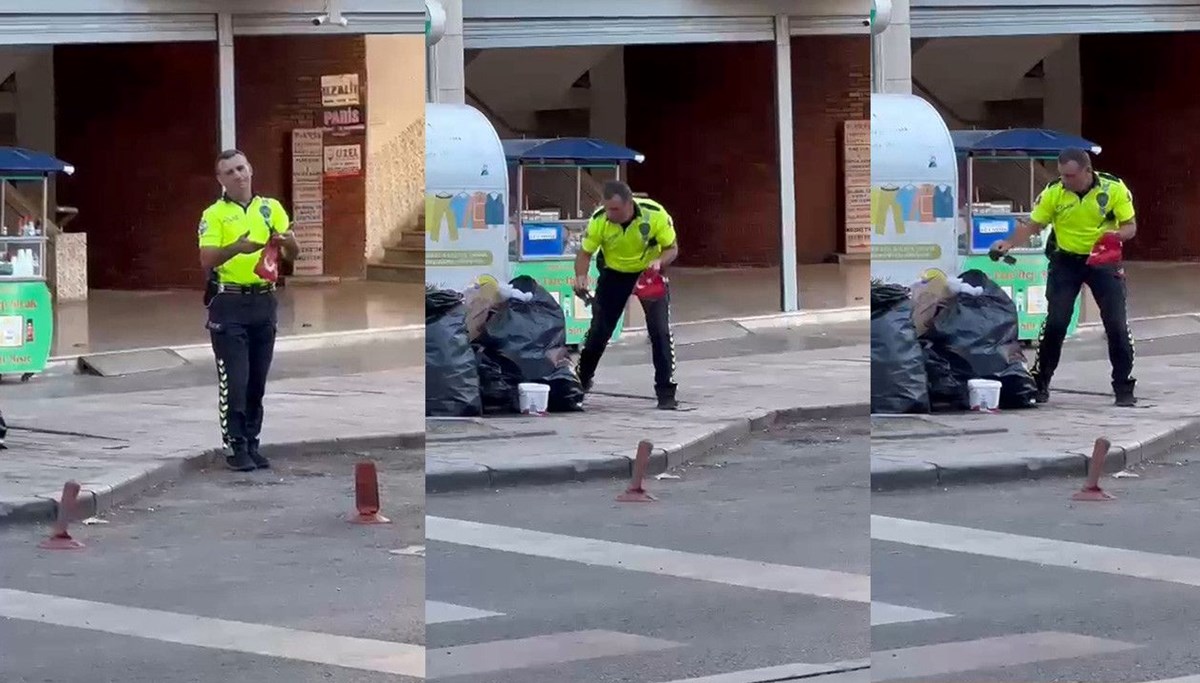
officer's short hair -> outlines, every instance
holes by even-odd
[[[238,156],[246,157],[246,155],[241,151],[237,149],[226,149],[218,155],[214,163],[214,168],[218,166],[222,161],[226,161]]]
[[[606,201],[618,197],[625,202],[630,202],[633,198],[633,194],[629,185],[621,181],[608,181],[603,185],[602,192],[602,198]]]
[[[1064,164],[1074,162],[1082,168],[1089,168],[1091,164],[1090,156],[1087,151],[1079,148],[1069,148],[1061,151],[1058,157],[1058,164]]]

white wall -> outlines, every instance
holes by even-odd
[[[877,57],[879,62],[877,70],[882,82],[876,85],[879,91],[887,93],[912,94],[912,48],[909,0],[892,0],[892,12],[889,25],[878,37]]]
[[[367,91],[366,208],[366,256],[370,262],[382,257],[384,247],[398,241],[403,230],[415,228],[424,199],[425,71],[426,44],[423,36],[397,35],[368,35],[366,39]]]
[[[432,53],[431,62],[427,71],[429,80],[430,101],[438,103],[461,104],[465,103],[465,91],[463,27],[463,0],[440,0],[445,10],[446,16],[445,31],[443,37],[428,51]]]

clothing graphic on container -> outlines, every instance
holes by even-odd
[[[450,203],[450,206],[456,221],[456,227],[460,229],[469,229],[471,220],[469,212],[471,197],[469,193],[463,192],[453,197]]]
[[[933,197],[933,185],[922,185],[918,188],[917,195],[918,221],[922,223],[932,223],[934,220]]]
[[[900,189],[897,194],[897,199],[900,203],[903,215],[905,221],[916,221],[918,218],[915,208],[917,189],[915,185],[909,185]]]
[[[949,185],[940,185],[935,188],[933,200],[933,212],[935,219],[946,219],[954,217],[954,199],[952,189]]]
[[[457,225],[450,210],[452,195],[445,193],[438,193],[427,196],[426,217],[426,230],[434,242],[440,241],[442,224],[445,219],[447,223],[449,241],[458,241]]]
[[[485,214],[487,226],[502,226],[506,224],[507,220],[505,213],[504,203],[502,195],[496,192],[487,194]]]
[[[899,188],[893,187],[874,187],[872,191],[872,221],[876,235],[886,235],[887,218],[890,212],[897,234],[904,234],[904,223],[903,208],[897,197]]]
[[[482,192],[474,192],[471,198],[471,215],[472,221],[471,228],[478,230],[486,229],[486,194]]]

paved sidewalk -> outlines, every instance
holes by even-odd
[[[657,411],[652,390],[652,370],[649,365],[601,366],[584,412],[535,418],[517,416],[458,420],[429,420],[427,428],[426,453],[426,485],[429,492],[530,483],[546,483],[602,477],[629,477],[637,443],[645,438],[654,444],[651,473],[697,457],[791,414],[866,415],[869,378],[869,345],[862,344],[822,350],[749,355],[679,362],[677,370],[682,412]]]
[[[217,397],[216,386],[150,391],[21,400],[21,385],[3,388],[2,409],[9,425],[8,450],[0,450],[0,522],[52,518],[64,482],[72,478],[83,484],[85,511],[91,514],[130,499],[153,486],[178,477],[186,470],[212,463],[218,454]],[[421,367],[364,374],[284,380],[269,383],[263,439],[264,454],[278,456],[307,451],[391,445],[419,446],[423,439],[423,373]]]
[[[1084,475],[1094,440],[1103,435],[1114,444],[1105,467],[1109,472],[1163,456],[1182,443],[1200,437],[1200,416],[1195,401],[1200,392],[1200,357],[1190,354],[1138,358],[1135,373],[1140,406],[1135,408],[1115,408],[1110,386],[1110,368],[1107,360],[1073,361],[1066,358],[1054,377],[1051,402],[1035,409],[986,414],[937,414],[929,416],[877,416],[873,418],[871,472],[873,489],[881,490],[972,481],[991,481],[1055,475]]]

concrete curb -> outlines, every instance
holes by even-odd
[[[423,339],[425,326],[418,324],[392,327],[280,336],[276,339],[275,353],[296,352],[329,349],[366,344],[403,342]],[[210,344],[190,344],[185,345],[138,348],[92,354],[80,354],[53,357],[48,360],[46,370],[73,372],[77,370],[81,358],[85,355],[108,355],[127,354],[158,350],[172,351],[189,363],[208,362],[213,358]]]
[[[884,456],[871,455],[871,490],[880,492],[975,483],[992,483],[1053,477],[1085,477],[1092,446],[1090,442],[1068,452],[1027,454],[1023,456],[987,461],[975,461],[968,464],[945,464]],[[1110,474],[1141,463],[1156,460],[1183,444],[1200,438],[1200,419],[1178,423],[1139,441],[1115,441],[1105,464],[1106,473]]]
[[[812,325],[829,325],[854,322],[864,322],[869,320],[870,312],[869,305],[836,309],[812,310],[734,318],[715,319],[674,323],[673,328],[678,329],[717,323],[728,323],[739,326],[749,332],[780,329],[788,329]],[[647,332],[645,327],[629,327],[622,331],[619,342],[646,338]]]
[[[98,515],[116,506],[133,501],[148,491],[167,483],[179,480],[189,473],[216,465],[224,455],[223,449],[214,448],[183,457],[157,463],[140,470],[130,470],[93,482],[81,482],[80,500],[80,519]],[[268,458],[281,460],[327,453],[390,448],[401,449],[423,449],[425,441],[424,431],[416,432],[366,435],[357,437],[263,444],[261,450]],[[54,521],[57,514],[58,497],[62,494],[60,489],[32,497],[0,502],[0,524]]]
[[[493,467],[462,460],[442,460],[434,457],[426,459],[426,492],[431,494],[520,485],[550,484],[605,479],[627,478],[631,476],[636,443],[631,443],[628,454],[614,453],[579,459],[566,459],[551,463],[516,463],[511,466]],[[776,425],[823,419],[838,419],[869,416],[869,403],[813,407],[795,407],[772,410],[726,422],[714,430],[683,443],[656,446],[651,455],[648,474],[657,474],[687,462],[698,459],[718,449],[736,444],[754,433],[766,430]]]

